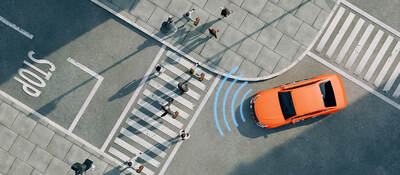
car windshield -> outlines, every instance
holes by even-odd
[[[325,107],[331,107],[336,106],[335,96],[334,95],[333,88],[331,82],[332,81],[327,81],[323,82],[319,85],[323,99]]]
[[[280,104],[282,111],[283,114],[285,119],[289,119],[291,117],[295,116],[296,114],[294,106],[292,99],[291,92],[279,92],[278,95]]]

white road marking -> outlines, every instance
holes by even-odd
[[[318,52],[321,52],[325,45],[328,40],[333,32],[336,26],[340,20],[345,11],[346,10],[342,7],[340,7],[336,15],[332,21],[328,28],[324,34],[315,50]]]
[[[377,55],[367,72],[365,76],[364,75],[364,80],[369,81],[376,69],[378,65],[381,61],[387,50],[391,44],[393,40],[393,37],[389,35],[385,41],[383,45]]]
[[[166,104],[167,102],[167,101],[157,96],[148,90],[146,88],[143,93],[144,95],[148,97],[154,101],[158,102],[160,104]],[[171,106],[170,106],[172,111],[177,111],[179,112],[179,116],[180,116],[185,119],[187,119],[189,116],[189,114],[188,114],[184,111],[180,109],[173,104],[171,104]]]
[[[400,62],[399,62],[396,67],[394,71],[392,73],[389,79],[386,83],[383,89],[383,91],[387,92],[388,91],[389,91],[397,78],[400,73]]]
[[[317,61],[331,69],[336,72],[340,74],[344,77],[348,79],[356,84],[361,87],[368,91],[372,94],[376,96],[399,110],[400,110],[400,105],[395,102],[387,97],[383,95],[367,85],[348,74],[342,70],[334,66],[320,57],[313,53],[308,51],[307,54]],[[400,63],[399,65],[399,70],[400,68]]]
[[[168,135],[171,137],[177,137],[178,135],[178,134],[165,126],[160,123],[156,121],[152,118],[148,116],[140,111],[136,109],[134,109],[131,113],[138,117],[142,120],[146,122],[150,125]]]
[[[190,130],[194,123],[197,119],[201,111],[211,95],[218,83],[220,79],[220,76],[217,76],[211,85],[207,93],[203,99],[201,103],[196,111],[193,116],[193,117],[186,128],[185,131],[190,132]],[[184,142],[178,142],[174,148],[166,161],[163,166],[159,173],[159,175],[164,175],[164,174],[175,155],[180,147]]]
[[[145,140],[135,135],[135,134],[124,128],[122,128],[120,133],[129,138],[137,143],[138,143],[144,147],[149,151],[153,152],[154,154],[158,155],[163,158],[166,156],[166,153],[155,146],[151,144]]]
[[[122,147],[126,150],[136,155],[140,155],[138,154],[142,152],[141,151],[119,138],[116,138],[114,141],[114,142]],[[144,160],[144,161],[149,163],[155,167],[159,167],[160,163],[160,162],[155,159],[152,158],[145,153],[143,151],[142,154],[137,158],[140,158]]]
[[[154,59],[152,63],[147,71],[144,76],[138,87],[128,102],[120,116],[110,133],[103,145],[102,144],[101,151],[103,152],[111,141],[111,140],[119,127],[123,121],[133,104],[139,93],[145,84],[145,83],[152,72],[153,69],[159,61],[159,60],[166,48],[166,47],[164,44],[160,49],[157,55]]]
[[[149,85],[150,85],[164,94],[172,98],[176,101],[192,110],[193,110],[194,106],[192,103],[176,93],[177,92],[172,91],[169,89],[164,87],[164,86],[153,80],[150,80]]]
[[[359,75],[362,71],[367,63],[379,42],[384,33],[382,30],[379,30],[377,34],[375,36],[373,40],[370,44],[370,46],[369,46],[361,60],[356,69],[354,72],[355,74]]]
[[[180,57],[180,56],[173,52],[169,51],[167,51],[166,55],[170,58],[171,58],[180,64],[184,66],[188,69],[192,68],[193,66],[194,68],[194,64],[193,64],[185,59]],[[200,69],[197,69],[198,73],[205,73],[205,78],[206,80],[210,80],[212,76],[209,74],[205,72]]]
[[[0,21],[4,23],[5,24],[18,32],[28,38],[32,40],[34,36],[34,35],[31,34],[23,29],[12,23],[6,19],[4,17],[0,16]]]
[[[110,147],[109,152],[120,159],[124,161],[126,161],[130,160],[130,157],[127,156],[116,149],[112,147]],[[154,173],[154,172],[150,170],[146,167],[145,166],[142,172],[148,175],[153,175]]]
[[[143,126],[135,121],[128,118],[126,122],[126,123],[134,128],[138,131],[146,135],[150,138],[151,138],[156,141],[162,145],[164,145],[166,147],[170,147],[171,145],[171,143],[155,133],[147,128]]]
[[[326,54],[327,57],[330,58],[331,58],[333,54],[343,37],[349,27],[355,16],[355,14],[350,12],[344,23],[340,29],[338,33],[332,43]]]
[[[375,27],[371,24],[370,24],[365,31],[357,45],[349,58],[346,63],[345,66],[349,70],[357,58],[362,48],[363,48],[371,33],[374,28]]]
[[[361,18],[360,17],[357,23],[353,29],[351,33],[343,46],[337,57],[335,61],[336,61],[337,64],[340,64],[343,59],[348,51],[351,45],[355,39],[358,33],[362,27],[365,21]]]
[[[374,85],[377,87],[379,87],[384,77],[387,73],[391,65],[392,65],[400,50],[400,42],[397,42],[397,43],[392,52],[390,57],[387,60],[384,66],[383,67],[375,80]]]
[[[162,73],[157,77],[161,78],[161,79],[175,87],[177,87],[179,83],[178,81],[163,73]],[[197,93],[189,86],[189,90],[186,94],[192,97],[197,100],[201,99],[200,98],[200,95]]]
[[[161,110],[156,108],[152,105],[148,103],[141,99],[138,100],[138,105],[139,105],[144,108],[148,110],[154,114],[158,116],[160,116],[164,113]],[[174,126],[180,129],[183,127],[183,124],[177,120],[173,119],[170,115],[167,115],[163,117],[159,117],[173,125]]]
[[[394,98],[398,98],[400,95],[400,84],[399,84],[396,89],[393,95]]]
[[[199,88],[204,91],[206,88],[206,86],[198,80],[194,78],[191,78],[191,76],[184,72],[180,70],[174,66],[170,64],[166,65],[163,66],[170,71],[178,76],[179,76],[186,80],[189,80],[189,84],[190,83],[195,86]]]
[[[81,117],[91,101],[93,97],[97,91],[101,84],[104,79],[102,76],[93,71],[87,67],[81,64],[75,60],[69,57],[68,59],[67,57],[67,61],[93,76],[97,79],[97,81],[86,99],[84,103],[81,107],[75,118],[69,128],[68,131],[71,132],[73,131]]]

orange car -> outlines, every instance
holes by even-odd
[[[252,115],[257,125],[261,127],[272,128],[278,127],[286,124],[293,123],[309,118],[332,113],[344,108],[347,104],[345,92],[342,82],[339,76],[335,74],[326,74],[302,81],[259,92],[251,99],[250,104]]]

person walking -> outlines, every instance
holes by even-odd
[[[174,99],[171,98],[171,99],[166,105],[162,106],[162,108],[164,111],[164,113],[160,116],[163,117],[168,114],[172,115],[172,119],[173,118],[175,119],[179,114],[179,112],[177,111],[173,112],[170,108],[170,106],[174,100]]]
[[[194,8],[190,9],[187,13],[186,11],[185,16],[186,17],[191,20],[193,19],[191,17],[192,13],[196,10]]]
[[[179,133],[180,133],[180,137],[182,141],[186,140],[190,138],[190,134],[185,132],[184,128],[183,130],[182,128]]]
[[[178,82],[178,87],[180,90],[182,94],[188,92],[189,90],[189,89],[186,83],[182,82],[180,82],[179,84]]]
[[[203,72],[199,74],[196,72],[197,68],[198,64],[199,65],[198,61],[194,66],[195,67],[190,68],[190,69],[189,71],[192,76],[196,77],[199,81],[203,81],[205,76],[205,73]]]
[[[218,34],[219,30],[215,30],[214,27],[215,26],[210,26],[208,30],[209,30],[210,36],[211,37],[216,37],[214,38],[218,39]]]
[[[164,68],[159,64],[157,64],[155,68],[157,75],[161,74],[164,70]]]
[[[141,173],[141,172],[144,168],[144,166],[143,165],[139,165],[136,169],[135,166],[137,165],[136,160],[138,158],[142,155],[142,151],[141,153],[140,151],[138,155],[135,154],[135,156],[126,162],[129,162],[126,164],[130,167],[131,167],[136,170],[137,173]]]
[[[217,19],[227,18],[225,17],[227,17],[233,13],[233,11],[228,9],[229,8],[226,8],[220,7],[221,13],[221,17]]]

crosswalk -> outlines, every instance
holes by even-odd
[[[342,70],[352,75],[366,84],[381,92],[386,96],[396,101],[400,95],[400,58],[399,54],[400,48],[400,37],[397,31],[393,32],[394,29],[381,25],[381,22],[372,17],[361,10],[350,5],[347,2],[339,5],[327,25],[310,51],[327,61],[335,65]]]
[[[183,128],[188,122],[202,97],[204,96],[212,78],[212,75],[198,67],[195,72],[200,73],[204,72],[205,76],[203,81],[199,81],[196,77],[192,77],[188,72],[190,68],[194,67],[194,64],[171,51],[167,51],[160,64],[164,70],[161,74],[154,73],[155,76],[147,81],[133,108],[132,108],[130,117],[128,117],[117,135],[106,152],[124,162],[136,157],[134,161],[136,165],[144,165],[144,169],[141,173],[149,175],[155,174],[162,164],[163,160],[167,157],[169,150],[179,139],[179,130]],[[170,106],[170,110],[179,112],[178,117],[174,119],[171,115],[161,116],[164,112],[161,107],[169,102],[172,97],[174,100]],[[180,82],[186,82],[190,90],[182,95],[177,87]]]

